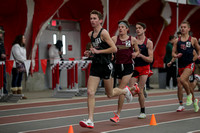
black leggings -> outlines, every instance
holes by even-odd
[[[169,86],[170,80],[171,76],[173,80],[173,86],[174,88],[177,84],[177,80],[176,71],[176,66],[173,64],[169,67],[166,66],[167,77],[166,78],[166,86]]]

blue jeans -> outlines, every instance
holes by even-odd
[[[23,72],[18,72],[16,68],[13,68],[12,71],[12,87],[21,87],[22,80],[23,76]]]

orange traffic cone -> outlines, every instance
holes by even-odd
[[[74,133],[72,125],[70,125],[68,132],[69,133]]]
[[[150,125],[152,126],[156,126],[157,125],[156,121],[155,116],[153,113],[151,118]]]

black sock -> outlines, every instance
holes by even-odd
[[[182,102],[183,103],[181,99],[179,102],[182,106]]]
[[[145,108],[141,108],[141,113],[145,113]]]

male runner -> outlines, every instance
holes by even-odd
[[[146,118],[145,109],[145,107],[144,102],[145,104],[144,92],[143,90],[146,83],[148,77],[151,71],[150,68],[150,63],[154,62],[153,61],[153,42],[146,37],[145,35],[146,29],[146,25],[143,23],[140,22],[136,23],[136,29],[137,37],[136,37],[138,42],[138,46],[140,50],[140,53],[134,61],[135,61],[135,66],[134,73],[129,83],[130,87],[131,86],[137,82],[138,82],[139,87],[140,89],[140,93],[138,94],[138,98],[140,105],[141,111],[140,109],[140,114],[138,117],[139,119],[143,119]]]
[[[197,80],[198,82],[200,79],[194,75],[194,71],[189,77],[189,81],[190,91],[192,95],[192,99],[195,113],[196,111],[197,113],[199,109],[198,100],[199,99],[195,99],[194,94],[194,90],[197,84]],[[180,112],[184,111],[185,108],[183,104],[183,86],[180,81],[180,75],[178,75],[177,81],[178,91],[177,89],[177,94],[179,102],[179,106],[177,110],[177,112]],[[198,57],[194,49],[193,51],[193,55],[194,55],[193,59],[194,63],[196,61]],[[172,59],[167,65],[169,68],[175,60],[175,58],[172,58]]]
[[[132,95],[129,89],[129,88],[122,89],[116,88],[113,89],[113,78],[111,78],[112,71],[113,67],[111,61],[111,53],[113,53],[117,52],[117,49],[109,34],[107,30],[103,29],[101,25],[103,20],[103,16],[99,11],[93,10],[90,14],[90,18],[91,26],[93,27],[93,31],[91,31],[87,34],[91,38],[92,48],[90,48],[90,51],[86,51],[85,54],[88,55],[93,52],[94,56],[92,59],[92,62],[90,71],[90,75],[88,81],[87,91],[88,97],[87,104],[88,102],[88,113],[89,115],[87,120],[83,120],[79,122],[80,126],[90,128],[94,128],[94,124],[93,119],[95,103],[95,94],[101,78],[105,79],[104,80],[104,84],[107,96],[109,97],[118,96],[122,94],[127,96],[126,97],[128,102],[132,100]]]
[[[139,54],[139,50],[136,38],[128,35],[128,32],[130,24],[125,20],[120,20],[118,23],[118,27],[119,35],[117,36],[113,36],[112,38],[118,49],[118,50],[116,54],[115,69],[115,75],[117,76],[119,83],[119,88],[123,89],[128,83],[132,76],[134,67],[133,64],[133,60],[131,59],[135,59],[138,54]],[[118,101],[118,110],[122,110],[122,108],[124,101],[124,95],[120,95]],[[117,112],[113,118],[110,118],[111,121],[115,122],[119,122],[119,112]],[[135,90],[138,94],[139,90],[136,83],[135,88]],[[133,49],[134,47],[134,51],[133,53]]]
[[[186,92],[187,96],[186,104],[187,106],[192,104],[192,93],[190,88],[189,77],[194,71],[193,54],[194,48],[195,48],[198,54],[198,59],[200,59],[200,50],[197,39],[194,37],[189,36],[190,26],[189,22],[185,21],[181,23],[181,37],[177,38],[173,44],[172,55],[174,58],[178,58],[178,73],[180,77],[180,83],[184,88]],[[198,100],[197,102],[195,99],[194,104],[198,104]]]

